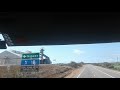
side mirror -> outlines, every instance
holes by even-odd
[[[6,42],[4,41],[0,41],[0,49],[7,49],[6,44]]]

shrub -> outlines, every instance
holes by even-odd
[[[73,61],[71,61],[68,65],[74,68],[82,67],[83,63],[84,62],[77,63]]]

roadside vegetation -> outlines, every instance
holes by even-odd
[[[104,62],[102,63],[93,63],[93,65],[102,66],[102,67],[111,69],[118,70],[120,71],[120,62],[108,63],[110,62]]]
[[[85,64],[83,62],[77,63],[73,61],[69,62],[71,63],[63,64],[64,63],[56,64],[50,64],[46,65],[48,64],[40,65],[39,68],[39,72],[33,73],[25,72],[27,73],[22,73],[20,69],[22,67],[17,65],[9,66],[0,66],[0,78],[63,78],[70,74],[70,73],[80,67],[83,67],[81,66]]]
[[[49,64],[47,65],[40,65],[39,68],[39,72],[27,72],[23,73],[20,71],[20,67],[22,66],[14,66],[16,65],[12,66],[8,66],[10,67],[4,66],[0,66],[0,78],[63,78],[67,75],[71,73],[73,69],[74,68],[66,66],[62,66]]]
[[[76,63],[78,62],[72,61],[71,62],[66,64],[62,63],[60,63],[57,65],[64,66],[68,66],[74,68],[78,68],[83,66],[84,64],[84,62]]]

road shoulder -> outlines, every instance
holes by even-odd
[[[84,67],[83,65],[82,67],[72,70],[72,72],[68,75],[64,78],[77,78],[78,76],[81,72]]]

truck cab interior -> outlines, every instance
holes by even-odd
[[[84,44],[101,43],[116,42],[120,42],[120,12],[118,11],[114,11],[114,9],[62,9],[58,8],[60,9],[50,9],[42,10],[34,12],[0,12],[0,32],[3,36],[5,40],[6,41],[0,41],[0,48],[3,49],[1,48],[5,49],[6,48],[6,44],[5,46],[6,42],[8,46],[23,46],[42,45],[58,45],[77,44]]]

